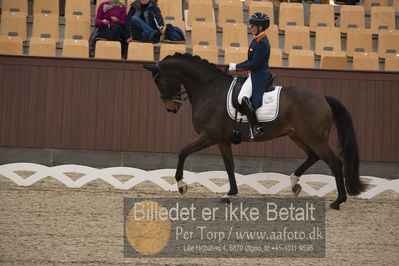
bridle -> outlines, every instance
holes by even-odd
[[[180,91],[176,94],[161,94],[160,98],[165,101],[171,101],[180,104],[184,104],[182,103],[190,97],[188,96],[187,96],[183,99],[182,99],[181,95],[187,94],[186,90],[182,91]],[[200,91],[199,88],[220,77],[225,75],[224,71],[223,73],[219,74],[204,82],[195,87],[192,94],[197,92]],[[160,76],[162,71],[159,65],[159,63],[156,63],[155,66],[157,70],[157,72],[153,77],[154,82],[157,84],[157,80]]]

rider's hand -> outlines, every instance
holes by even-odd
[[[236,69],[236,64],[234,63],[230,63],[229,66],[229,71],[235,71]]]

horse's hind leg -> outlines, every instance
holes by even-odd
[[[326,142],[319,143],[309,144],[315,152],[329,167],[333,173],[336,181],[338,196],[336,200],[330,204],[331,208],[339,210],[341,203],[346,201],[347,198],[342,169],[342,162],[337,156],[330,148]]]
[[[294,172],[290,177],[291,179],[291,184],[292,190],[295,196],[298,196],[300,192],[302,189],[301,185],[298,183],[300,178],[303,173],[320,159],[318,155],[306,144],[295,134],[291,135],[290,136],[291,140],[299,147],[308,155],[308,157],[305,162],[300,165]]]
[[[179,154],[177,168],[175,176],[178,186],[179,191],[183,196],[187,190],[187,185],[183,180],[183,171],[185,159],[191,154],[195,152],[199,151],[212,145],[215,144],[215,143],[204,136],[200,136],[197,140],[190,144],[186,146],[181,150]]]

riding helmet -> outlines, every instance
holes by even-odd
[[[264,30],[265,30],[269,27],[270,23],[270,19],[268,15],[264,13],[258,12],[257,12],[250,16],[249,23],[250,25],[263,26]]]

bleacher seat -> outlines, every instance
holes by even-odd
[[[199,22],[215,22],[214,14],[213,5],[211,0],[192,0],[189,2],[188,13],[188,24],[190,27],[193,26],[193,23],[198,21]]]
[[[399,71],[399,54],[394,55],[396,56],[392,56],[385,59],[385,70],[388,71]]]
[[[328,52],[330,53],[323,53],[321,56],[321,61],[320,66],[321,68],[334,69],[347,69],[347,58],[345,53],[343,52],[336,52],[338,53],[332,52],[334,53]]]
[[[381,30],[378,37],[378,53],[379,57],[385,58],[389,57],[393,55],[399,54],[399,30]]]
[[[195,46],[193,45],[198,45],[217,46],[216,29],[216,24],[213,22],[199,22],[197,21],[193,23],[191,34],[191,47]]]
[[[363,7],[364,5],[365,11],[370,11],[372,7],[377,6],[388,6],[388,0],[364,0]],[[393,0],[393,2],[397,1],[398,0]]]
[[[117,41],[98,41],[96,42],[95,53],[95,58],[108,59],[121,59],[121,43]]]
[[[347,47],[346,51],[348,56],[352,56],[356,52],[372,52],[372,33],[370,29],[351,29],[348,31],[347,38]]]
[[[312,4],[310,10],[310,20],[309,24],[310,30],[312,32],[316,31],[317,27],[324,27],[322,28],[329,27],[335,27],[334,18],[334,6],[330,5],[328,5]]]
[[[349,28],[350,29],[355,28],[361,29],[365,29],[365,14],[364,7],[359,5],[345,5],[341,7],[340,16],[340,26],[341,32],[347,33]]]
[[[22,55],[23,53],[23,42],[22,37],[18,36],[6,36],[0,35],[0,54],[17,54]]]
[[[127,59],[130,60],[137,60],[150,61],[154,61],[154,47],[152,43],[134,42],[130,42],[129,44],[128,51],[128,55]]]
[[[25,40],[27,39],[27,24],[26,13],[20,12],[3,12],[1,16],[0,34],[3,35],[8,36],[12,35],[13,36],[18,36]]]
[[[183,17],[182,12],[183,8],[182,7],[182,1],[168,0],[158,0],[158,5],[165,20],[182,21],[183,21]]]
[[[109,1],[107,0],[97,0],[96,3],[96,7],[95,11],[96,10],[95,12],[97,12],[98,8],[100,4],[106,1]],[[129,9],[130,5],[130,3],[135,2],[131,0],[128,1],[127,9]]]
[[[303,4],[301,3],[288,3],[284,2],[280,4],[279,13],[279,29],[285,31],[287,26],[304,26],[304,13]]]
[[[89,48],[88,41],[86,40],[66,39],[65,39],[63,43],[63,56],[68,57],[73,57],[88,58],[89,56]]]
[[[227,24],[238,23],[243,23],[243,5],[241,1],[237,0],[219,0],[218,21],[218,26],[221,27],[225,27],[223,26]]]
[[[278,28],[277,25],[270,25],[270,27],[266,30],[266,34],[269,40],[269,41],[271,48],[279,48]]]
[[[289,54],[291,49],[300,50],[310,50],[310,39],[309,28],[305,26],[288,26],[287,28],[286,26],[285,37],[285,45],[284,52],[288,54]]]
[[[378,71],[379,69],[379,64],[378,57],[377,53],[354,53],[353,58],[353,69],[358,70],[374,70]]]
[[[272,2],[260,1],[256,1],[252,0],[249,4],[247,2],[247,5],[249,5],[249,15],[251,15],[255,13],[256,12],[260,12],[264,13],[268,15],[270,19],[270,25],[271,25],[275,24],[274,15],[274,9],[273,4]]]
[[[72,17],[67,17],[65,23],[65,33],[64,38],[67,39],[75,39],[79,38],[80,35],[83,40],[88,40],[90,37],[91,32],[90,31],[90,22],[88,21],[84,18],[80,17],[81,18],[74,17],[70,16]],[[75,38],[73,37],[76,36]]]
[[[59,33],[59,18],[57,13],[57,15],[53,14],[35,14],[34,19],[33,26],[33,30],[32,37],[43,37],[43,34],[48,35],[58,41]]]
[[[186,45],[184,44],[172,44],[163,43],[160,47],[160,54],[159,61],[160,61],[169,55],[173,55],[177,52],[182,54],[186,53]]]
[[[25,13],[26,16],[28,13],[28,0],[3,0],[2,3],[2,12],[20,12]]]
[[[234,63],[240,63],[246,60],[247,60],[247,52],[248,52],[247,48],[243,47],[226,47],[224,50],[225,53],[224,58],[224,62],[225,64]]]
[[[283,65],[282,60],[282,51],[278,48],[271,48],[271,50],[269,62],[269,66],[273,66],[276,67],[281,66]]]
[[[218,50],[216,46],[208,46],[198,45],[194,45],[192,53],[193,55],[197,55],[204,59],[208,60],[209,62],[217,64],[218,62]]]
[[[59,16],[59,1],[53,0],[34,0],[33,7],[33,13],[35,17],[36,15],[37,14],[51,14]]]
[[[42,56],[55,56],[56,54],[56,40],[53,38],[48,38],[32,37],[30,41],[29,51],[29,55]]]
[[[326,52],[331,51],[340,52],[341,50],[341,33],[339,29],[340,28],[332,27],[334,28],[329,28],[319,27],[316,32],[315,41],[315,54],[320,56],[322,52]]]
[[[247,27],[245,24],[241,23],[237,24],[238,23],[229,23],[224,26],[223,30],[222,39],[222,47],[223,51],[226,47],[232,46],[237,47],[242,47],[247,48],[248,46],[248,38]]]
[[[91,14],[90,9],[91,11],[90,0],[67,0],[65,4],[65,18],[67,19],[71,17],[79,19],[81,18],[85,18],[85,19],[90,21]]]
[[[185,30],[186,30],[184,21],[180,20],[172,20],[172,17],[164,17],[164,23],[167,24],[173,24],[171,25],[179,27],[182,31],[185,36]]]
[[[291,50],[288,60],[288,66],[291,67],[313,68],[314,68],[315,64],[314,63],[314,52],[311,50]]]
[[[396,12],[399,12],[399,1],[395,0],[397,1],[394,0],[393,2],[393,6]]]
[[[393,7],[389,7],[383,6],[385,7],[372,7],[371,10],[371,27],[373,34],[378,34],[381,29],[395,30],[395,11]]]

